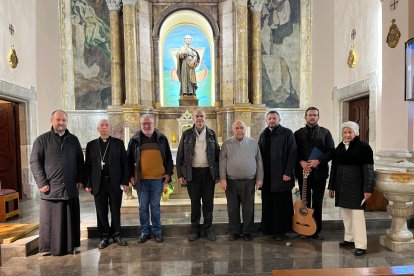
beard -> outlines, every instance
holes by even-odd
[[[58,126],[57,128],[53,127],[53,128],[56,133],[63,134],[65,132],[66,128],[65,126]]]
[[[272,129],[278,126],[277,125],[276,123],[270,123],[269,122],[268,127]]]

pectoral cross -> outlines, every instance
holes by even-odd
[[[102,159],[101,164],[101,170],[103,170],[105,163],[105,161],[104,163]]]

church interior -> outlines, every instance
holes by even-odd
[[[0,189],[14,189],[18,207],[2,203],[1,212],[17,211],[0,223],[0,275],[19,275],[23,273],[61,275],[130,275],[296,275],[293,270],[313,275],[414,275],[413,203],[414,199],[414,0],[105,0],[1,0],[0,8]],[[173,192],[161,205],[165,240],[163,244],[149,243],[142,245],[136,242],[139,233],[138,204],[136,192],[124,195],[121,208],[123,228],[129,247],[111,246],[103,250],[97,250],[98,237],[93,196],[80,191],[81,227],[81,244],[77,254],[58,257],[44,256],[37,252],[38,235],[35,227],[14,242],[4,242],[1,230],[16,224],[39,224],[39,191],[31,171],[29,161],[35,138],[51,129],[50,116],[54,110],[64,110],[68,116],[68,130],[78,137],[84,151],[88,142],[99,137],[96,127],[101,119],[109,119],[113,136],[127,143],[140,128],[140,115],[154,115],[156,128],[166,135],[175,157],[182,133],[193,125],[192,112],[199,107],[206,113],[206,125],[215,131],[220,144],[232,135],[232,125],[235,120],[245,121],[247,135],[257,140],[266,127],[265,114],[273,109],[280,113],[281,125],[295,131],[305,125],[304,114],[309,106],[318,107],[320,116],[319,125],[330,130],[336,145],[341,142],[341,123],[351,120],[359,123],[360,139],[370,145],[374,154],[376,189],[365,214],[368,234],[368,254],[360,258],[338,246],[343,230],[340,213],[326,193],[323,208],[324,240],[303,239],[291,232],[283,243],[260,234],[261,204],[260,192],[256,194],[254,219],[257,232],[251,242],[240,241],[230,242],[227,238],[226,196],[217,184],[215,191],[213,224],[216,229],[217,241],[200,240],[193,243],[187,241],[190,205],[186,187],[173,178]],[[187,37],[191,37],[191,45],[196,51],[200,62],[195,68],[196,91],[182,93],[178,54]],[[356,268],[349,274],[334,269]],[[294,187],[293,198],[298,200],[299,194]],[[386,274],[374,274],[376,268]]]

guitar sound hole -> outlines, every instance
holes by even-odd
[[[308,211],[306,207],[301,207],[299,210],[300,215],[305,216],[308,214]]]

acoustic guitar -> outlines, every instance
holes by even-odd
[[[305,236],[311,236],[316,233],[317,229],[316,222],[313,216],[314,210],[307,207],[307,179],[309,175],[310,171],[303,170],[303,177],[302,196],[302,200],[295,201],[294,208],[294,213],[292,225],[293,230],[298,233]]]

